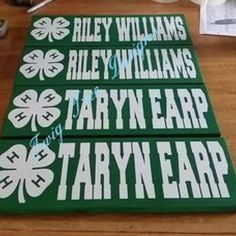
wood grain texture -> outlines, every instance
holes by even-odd
[[[37,12],[37,14],[56,14],[75,15],[88,14],[92,15],[101,14],[139,14],[184,13],[188,21],[194,44],[197,50],[201,68],[203,73],[223,136],[228,140],[229,148],[234,159],[234,165],[236,161],[236,44],[236,38],[225,37],[203,36],[198,33],[199,12],[198,7],[186,0],[181,0],[177,3],[171,4],[158,4],[149,0],[58,0]],[[236,235],[236,214],[133,214],[71,214],[67,215],[16,216],[0,216],[0,236],[24,235],[49,236],[59,235],[78,236],[105,235],[110,236],[127,235],[131,236],[152,235],[178,236],[185,235]],[[31,16],[27,14],[25,8],[9,6],[4,0],[0,0],[0,17],[8,20],[10,29],[6,38],[0,41],[0,126],[2,124],[8,102],[11,95],[16,71],[22,52]]]

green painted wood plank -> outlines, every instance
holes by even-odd
[[[182,45],[186,44],[190,45],[192,43],[186,21],[183,15],[134,15],[114,16],[105,16],[33,16],[26,45],[29,46],[48,46],[52,45],[69,46],[88,46],[118,45],[125,44],[130,46],[134,43],[142,41],[150,41],[151,44],[156,45],[164,45],[175,44]]]
[[[97,48],[57,47],[27,47],[24,52],[17,75],[16,85],[22,86],[23,85],[71,85],[75,84],[79,85],[122,84],[154,84],[203,83],[202,76],[194,49],[190,46],[183,46],[153,47],[142,45],[140,48],[137,44],[133,47],[122,46]]]
[[[145,137],[147,138],[97,139],[64,139],[62,144],[55,140],[48,146],[44,144],[39,144],[30,149],[28,140],[0,140],[0,213],[45,213],[68,212],[201,212],[236,211],[236,181],[232,163],[224,139],[220,138],[209,138],[161,139]]]
[[[31,137],[40,132],[41,135],[47,135],[53,127],[61,125],[64,136],[117,136],[126,135],[130,136],[135,135],[170,136],[175,135],[181,136],[192,135],[219,135],[219,131],[205,87],[200,85],[170,86],[144,86],[99,86],[73,87],[67,86],[37,87],[16,87],[7,111],[3,129],[3,137]]]

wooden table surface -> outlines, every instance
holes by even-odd
[[[46,7],[38,11],[37,14],[58,14],[73,15],[88,14],[92,15],[97,14],[147,14],[170,13],[184,13],[187,18],[195,47],[200,61],[200,65],[203,73],[223,136],[227,139],[235,167],[236,159],[236,42],[236,38],[225,37],[205,36],[199,35],[199,10],[198,6],[186,0],[180,0],[180,2],[172,4],[158,4],[149,0],[57,0]],[[13,216],[0,216],[0,236],[27,235],[47,235],[51,236],[59,234],[72,236],[77,235],[107,235],[111,236],[124,235],[172,235],[176,236],[183,235],[236,235],[236,214],[124,214],[71,214],[69,215]],[[7,37],[0,42],[0,126],[2,124],[7,105],[12,91],[14,78],[23,48],[30,20],[30,15],[26,13],[26,8],[9,6],[4,0],[0,0],[0,17],[9,21],[9,31]]]

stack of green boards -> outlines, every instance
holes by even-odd
[[[2,138],[0,142],[0,213],[44,213],[67,212],[211,212],[236,210],[236,188],[235,173],[225,140],[221,136],[203,79],[184,15],[132,15],[128,16],[33,16],[25,48],[16,75],[14,91],[7,110],[2,130]]]

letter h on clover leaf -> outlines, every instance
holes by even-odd
[[[46,144],[39,144],[33,147],[27,156],[27,150],[25,146],[21,144],[16,144],[0,155],[0,198],[4,199],[8,197],[14,193],[17,188],[18,190],[18,203],[26,203],[25,199],[24,192],[27,192],[29,196],[34,197],[39,197],[53,181],[54,177],[54,173],[49,169],[45,168],[53,163],[55,159],[55,153],[48,148]]]
[[[56,49],[52,49],[45,53],[41,50],[34,50],[29,53],[23,57],[23,61],[26,62],[19,69],[22,74],[28,79],[32,78],[39,74],[39,78],[42,82],[43,81],[45,80],[44,76],[49,77],[47,78],[52,78],[59,74],[64,68],[64,64],[60,63],[64,58],[64,55],[57,50]]]
[[[19,129],[25,126],[31,122],[31,130],[35,132],[37,129],[36,122],[43,128],[48,127],[56,120],[60,117],[61,112],[59,108],[54,107],[59,104],[62,100],[61,96],[56,93],[53,89],[45,89],[39,96],[37,91],[30,89],[25,91],[13,99],[13,104],[17,107],[8,113],[8,118],[11,122],[15,128]]]

